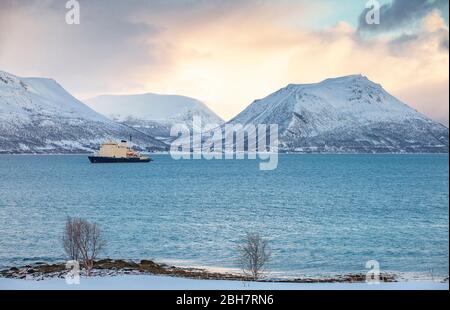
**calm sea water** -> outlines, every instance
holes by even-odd
[[[290,276],[335,274],[353,272],[366,272],[365,263],[369,260],[378,260],[382,271],[398,272],[408,276],[447,276],[449,261],[449,168],[447,155],[281,155],[277,171],[260,171],[256,160],[224,161],[188,160],[174,161],[167,155],[156,155],[151,164],[121,164],[91,165],[86,156],[0,156],[0,266],[22,265],[30,262],[64,260],[61,238],[66,216],[83,217],[100,223],[109,244],[102,256],[135,259],[146,258],[186,265],[237,268],[236,244],[246,230],[259,232],[270,240],[272,257],[268,270]]]

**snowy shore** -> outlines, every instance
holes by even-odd
[[[445,290],[449,289],[448,278],[434,281],[422,279],[413,280],[397,277],[392,274],[380,274],[380,283],[366,283],[365,274],[358,274],[336,275],[331,277],[287,279],[277,278],[269,278],[259,281],[252,281],[243,274],[229,270],[216,270],[187,267],[177,267],[148,260],[139,261],[104,259],[95,262],[91,275],[87,277],[84,269],[80,271],[79,283],[75,285],[73,280],[66,281],[66,277],[70,274],[64,263],[48,264],[42,262],[21,267],[13,267],[0,271],[0,290]]]
[[[254,282],[226,280],[202,280],[165,276],[141,275],[121,275],[123,276],[80,278],[80,284],[67,284],[65,279],[57,278],[51,278],[38,281],[34,280],[0,278],[0,290],[449,290],[449,283],[444,283],[428,281],[412,282],[398,282],[374,284],[360,283],[291,283],[269,282]]]

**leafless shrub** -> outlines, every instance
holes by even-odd
[[[66,222],[65,229],[62,239],[63,246],[67,256],[70,260],[79,261],[78,240],[80,232],[80,221],[77,219],[68,218]]]
[[[245,236],[242,240],[242,244],[238,245],[238,249],[240,256],[240,261],[242,268],[244,272],[252,277],[252,279],[257,280],[262,274],[263,270],[265,264],[269,261],[271,254],[269,250],[268,241],[262,238],[259,234],[247,232]]]
[[[93,267],[94,262],[101,250],[105,247],[106,243],[102,238],[100,228],[96,223],[92,223],[84,219],[78,218],[68,218],[66,225],[64,234],[62,239],[65,252],[71,260],[80,260],[86,270],[86,274],[89,276]]]

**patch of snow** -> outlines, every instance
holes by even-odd
[[[220,280],[201,280],[162,276],[140,275],[123,275],[112,277],[108,276],[104,277],[80,278],[80,285],[66,283],[65,279],[57,278],[47,279],[38,281],[34,280],[28,280],[0,278],[0,289],[9,290],[448,290],[450,284],[430,281],[426,282],[400,282],[375,284],[359,283],[289,283],[263,282],[251,282]]]

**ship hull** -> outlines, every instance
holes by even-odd
[[[151,161],[151,159],[149,158],[125,158],[97,156],[88,156],[89,159],[91,163],[147,163]]]

